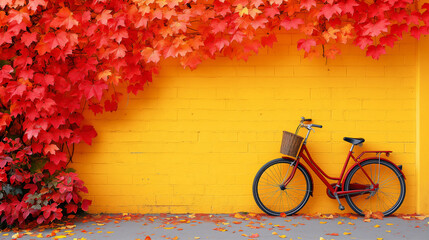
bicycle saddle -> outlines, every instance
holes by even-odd
[[[366,140],[362,138],[354,138],[344,137],[343,140],[350,143],[354,145],[357,145],[362,143]]]

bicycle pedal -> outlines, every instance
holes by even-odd
[[[345,207],[343,205],[339,205],[339,209],[343,211],[344,209],[345,211]]]

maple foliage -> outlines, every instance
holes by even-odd
[[[90,144],[97,133],[92,126],[84,124],[83,110],[88,109],[95,114],[116,110],[122,95],[116,91],[117,85],[126,86],[128,93],[138,94],[152,79],[152,74],[159,72],[159,64],[163,59],[177,58],[184,67],[195,68],[204,60],[221,56],[246,60],[260,48],[266,46],[273,47],[279,29],[299,31],[302,37],[297,43],[297,49],[304,51],[306,57],[321,55],[331,59],[340,53],[339,44],[355,44],[376,60],[386,52],[386,47],[392,47],[407,33],[418,39],[423,34],[428,34],[429,14],[429,4],[424,4],[420,10],[412,0],[383,0],[377,1],[331,0],[130,0],[67,1],[58,0],[0,0],[0,137],[0,222],[11,225],[31,222],[46,223],[76,212],[80,209],[87,210],[90,201],[81,199],[79,192],[87,192],[82,181],[67,167],[73,156],[74,144],[82,142]]]

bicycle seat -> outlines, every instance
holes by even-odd
[[[366,140],[362,138],[354,138],[344,137],[343,140],[350,143],[354,145],[357,145],[362,143]]]

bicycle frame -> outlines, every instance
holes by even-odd
[[[372,191],[376,191],[378,188],[378,184],[374,184],[374,183],[365,170],[361,167],[360,163],[360,159],[364,154],[369,153],[374,153],[379,154],[384,153],[387,155],[391,153],[391,151],[365,151],[360,154],[357,158],[353,155],[353,146],[350,150],[339,177],[332,177],[326,174],[317,164],[312,158],[305,143],[303,144],[299,154],[297,158],[290,176],[283,183],[284,187],[286,187],[290,181],[291,181],[295,174],[297,166],[300,164],[300,159],[302,158],[318,177],[334,195],[343,195],[361,193],[366,193]],[[353,159],[356,163],[362,170],[370,182],[372,187],[371,189],[365,188],[368,186],[359,185],[354,187],[362,189],[343,191],[342,188],[343,184],[343,180],[345,177],[345,173],[348,165],[351,159]],[[327,180],[336,180],[335,189]]]

